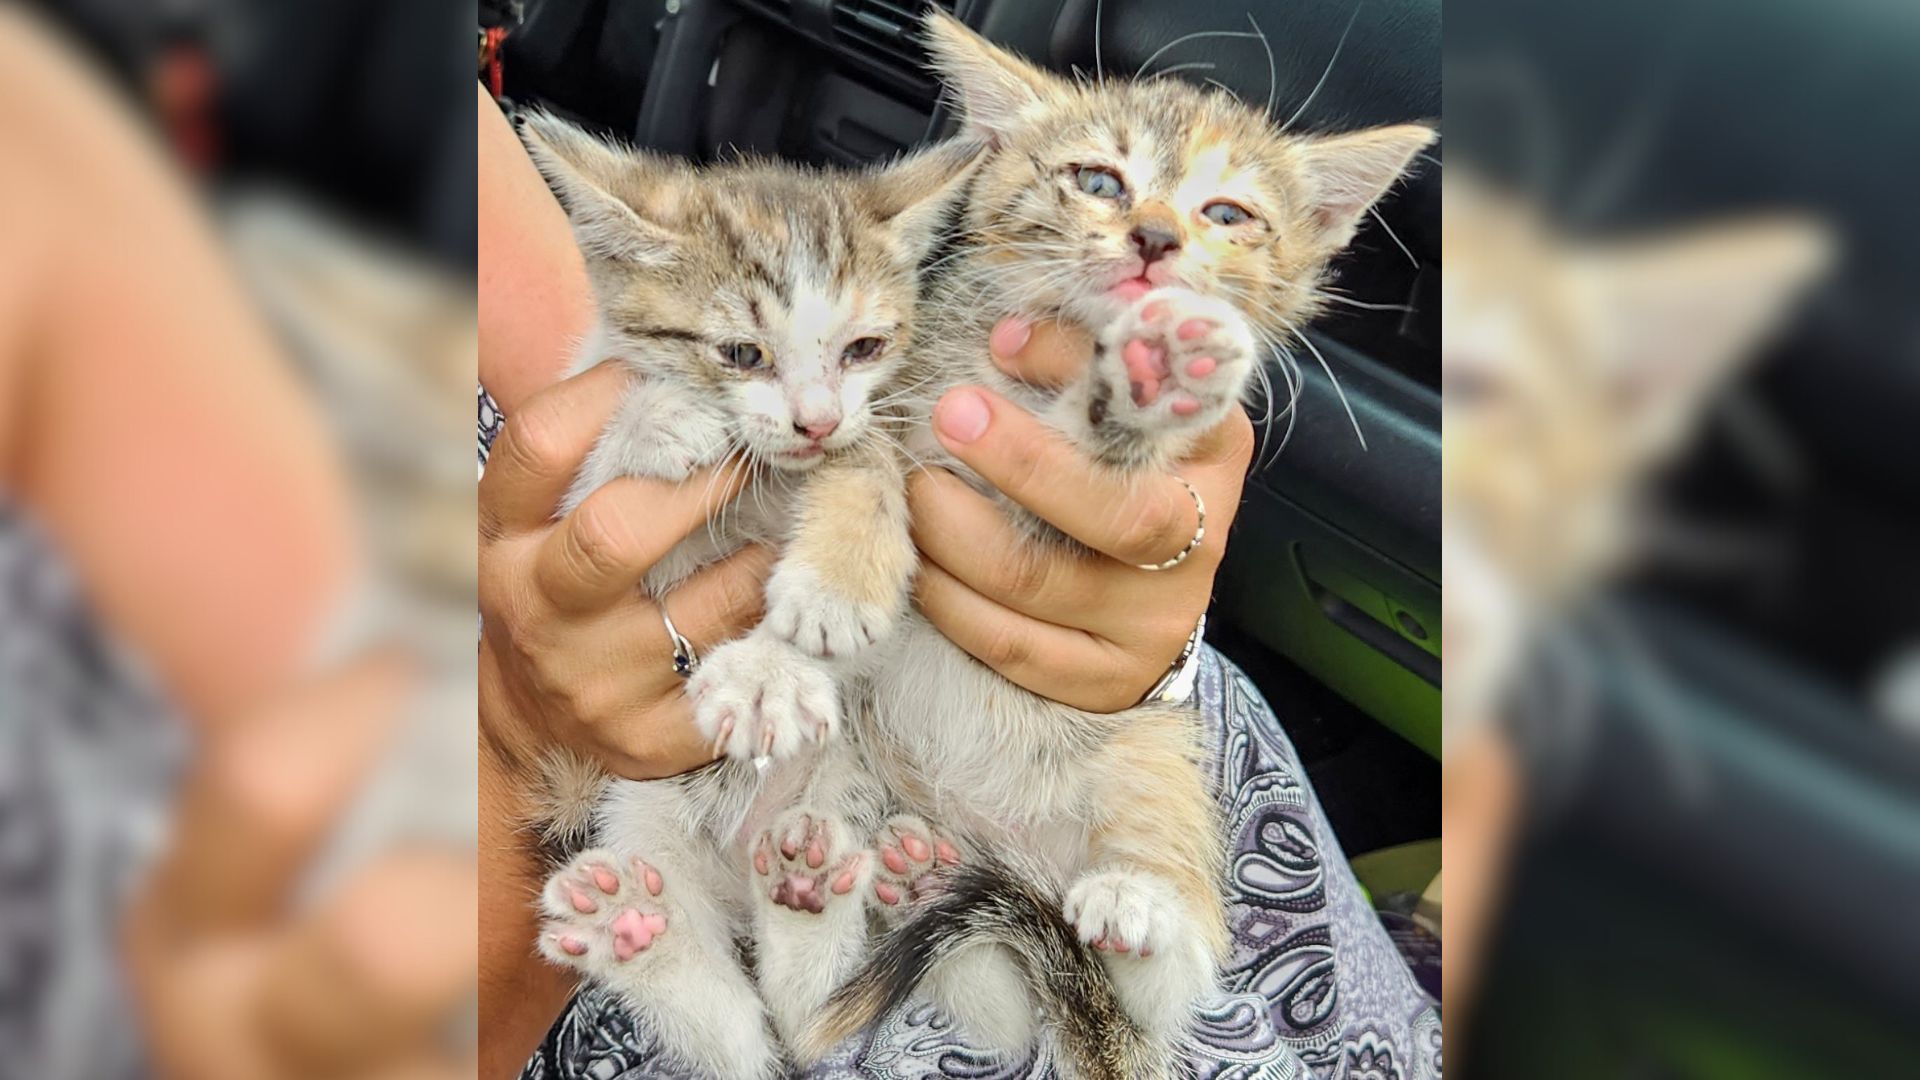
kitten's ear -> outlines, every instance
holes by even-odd
[[[643,216],[639,210],[669,198],[673,180],[671,170],[639,153],[615,147],[542,110],[525,113],[517,129],[532,160],[567,213],[580,248],[591,265],[595,260],[657,265],[670,260],[677,240],[673,232]]]
[[[924,39],[934,71],[956,96],[966,135],[993,143],[1015,127],[1022,113],[1044,100],[1056,86],[1056,77],[1010,52],[987,41],[951,15],[934,6],[924,19]]]
[[[1311,137],[1301,140],[1301,163],[1314,199],[1314,217],[1328,245],[1336,250],[1351,241],[1361,216],[1400,178],[1416,154],[1432,142],[1438,133],[1425,125],[1405,124],[1339,135]]]
[[[1609,391],[1619,415],[1622,449],[1654,462],[1678,451],[1710,395],[1750,358],[1792,310],[1793,302],[1827,270],[1835,254],[1831,231],[1808,219],[1776,218],[1707,227],[1674,237],[1588,249],[1574,257],[1575,283],[1584,293],[1594,314]]]
[[[900,239],[913,263],[919,263],[932,251],[951,219],[952,212],[967,190],[969,181],[988,147],[984,141],[961,137],[909,154],[868,176],[864,194],[868,208]]]

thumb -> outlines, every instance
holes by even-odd
[[[255,925],[275,915],[315,849],[328,833],[394,733],[413,678],[413,664],[395,651],[362,656],[339,671],[290,689],[234,721],[212,728],[219,733],[206,743],[185,783],[175,819],[173,848],[155,870],[151,900],[176,931],[191,932]]]

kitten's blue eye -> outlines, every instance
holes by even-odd
[[[1079,166],[1076,172],[1076,178],[1078,185],[1083,192],[1100,198],[1117,199],[1125,192],[1125,185],[1117,174],[1108,169],[1091,166]]]
[[[861,337],[849,344],[843,351],[843,360],[847,362],[858,362],[872,359],[881,353],[886,341],[878,337]]]
[[[720,357],[729,365],[742,370],[755,370],[761,368],[767,362],[767,353],[757,343],[741,342],[719,346]]]
[[[1203,208],[1203,215],[1216,224],[1227,226],[1238,225],[1252,220],[1251,213],[1237,204],[1226,201],[1214,201]]]

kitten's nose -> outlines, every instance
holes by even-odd
[[[796,420],[794,427],[796,432],[804,435],[817,442],[823,440],[837,430],[840,421],[836,418],[814,423],[803,423]]]
[[[1170,252],[1178,251],[1181,246],[1181,238],[1177,233],[1157,223],[1147,222],[1134,227],[1129,235],[1144,263],[1151,264]]]

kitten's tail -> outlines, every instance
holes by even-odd
[[[1061,1049],[1079,1080],[1141,1080],[1169,1076],[1171,1050],[1145,1034],[1123,1010],[1106,969],[1062,915],[1060,899],[1035,882],[1045,878],[1020,872],[989,858],[953,868],[943,874],[940,894],[925,902],[917,914],[886,937],[867,964],[836,991],[795,1048],[803,1063],[818,1060],[835,1046],[903,1003],[936,965],[966,948],[999,944],[1012,954],[1029,991],[1044,1009]]]

